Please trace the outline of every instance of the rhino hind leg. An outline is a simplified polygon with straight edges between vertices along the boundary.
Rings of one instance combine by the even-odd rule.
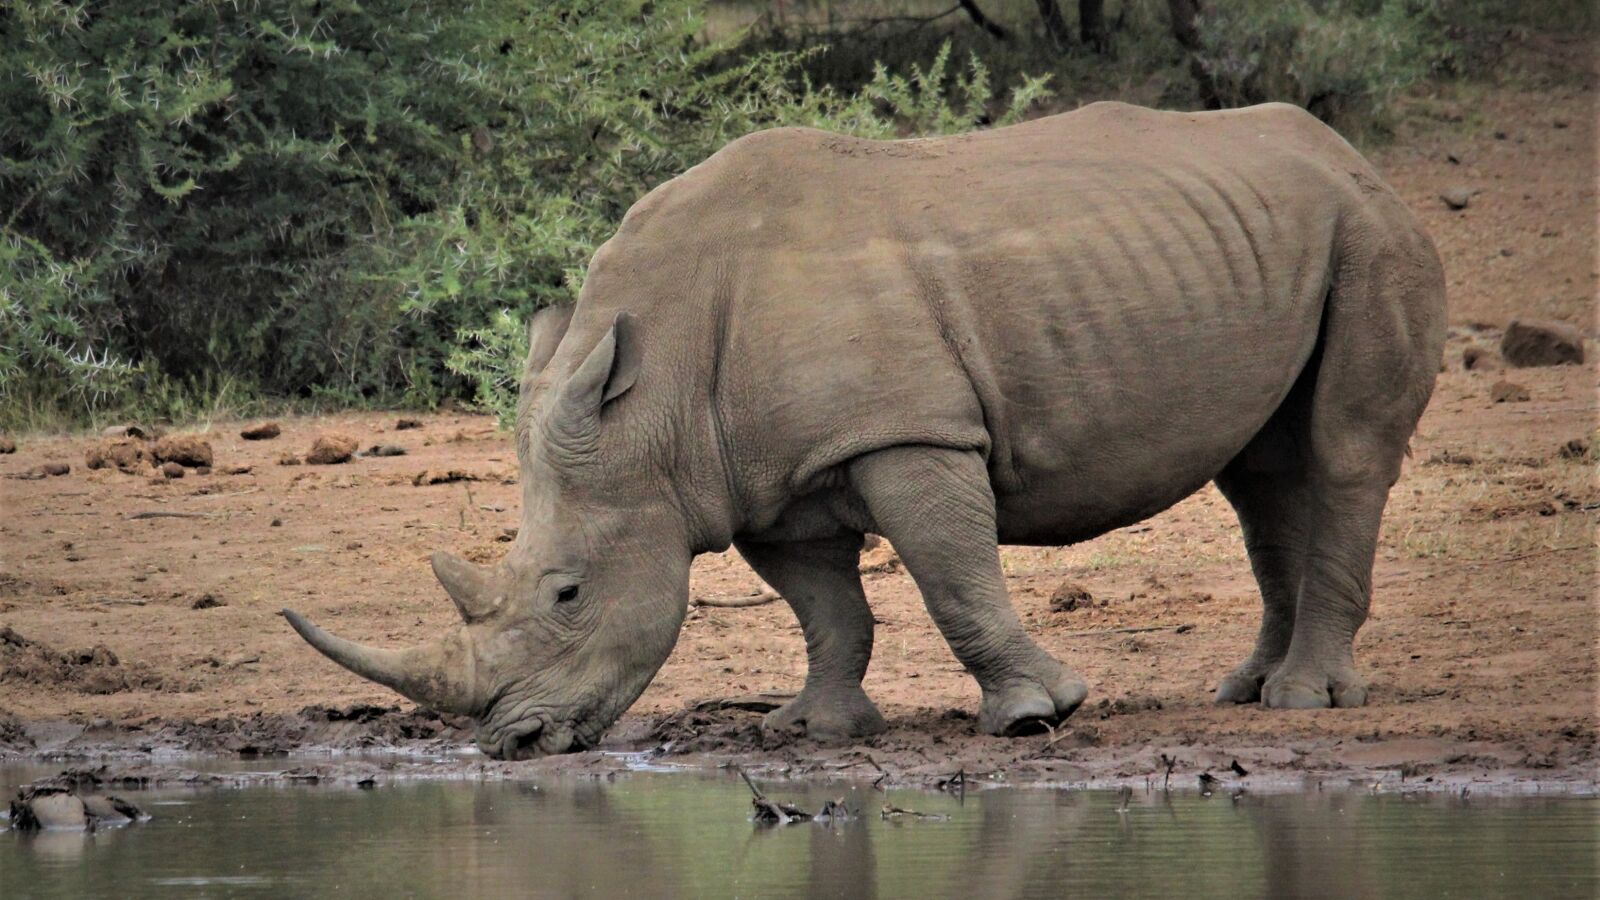
[[[1257,703],[1266,679],[1276,670],[1288,652],[1296,620],[1296,607],[1305,559],[1305,542],[1308,523],[1304,474],[1299,471],[1265,474],[1241,472],[1232,466],[1215,481],[1238,515],[1251,566],[1262,596],[1263,614],[1255,646],[1250,656],[1223,678],[1214,694],[1217,704]]]
[[[778,732],[802,731],[810,738],[827,741],[849,740],[881,732],[887,727],[884,719],[861,686],[872,652],[874,620],[866,601],[858,569],[861,534],[851,534],[817,540],[770,543],[739,541],[736,547],[753,569],[785,599],[799,620],[807,645],[808,674],[800,695],[767,715],[763,727]]]
[[[986,733],[1000,735],[1030,734],[1061,722],[1082,703],[1088,691],[1083,679],[1046,653],[1025,633],[1007,595],[998,553],[995,502],[984,460],[975,452],[924,446],[903,446],[872,452],[850,463],[850,479],[874,521],[874,529],[892,543],[918,587],[932,618],[958,658],[982,688],[978,727]]]
[[[1307,386],[1305,410],[1290,423],[1294,459],[1305,467],[1304,491],[1292,502],[1305,508],[1304,544],[1290,640],[1282,660],[1262,684],[1261,703],[1277,709],[1364,706],[1368,691],[1352,659],[1354,638],[1369,613],[1373,568],[1383,511],[1390,489],[1399,476],[1407,445],[1434,387],[1443,343],[1443,279],[1432,251],[1418,235],[1385,236],[1370,230],[1340,265],[1329,296],[1317,354],[1308,369],[1315,382]]]

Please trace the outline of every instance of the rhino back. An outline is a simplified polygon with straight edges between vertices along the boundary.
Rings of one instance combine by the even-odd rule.
[[[1362,159],[1326,127],[1290,106],[1203,114],[1156,112],[1117,104],[1100,104],[1006,129],[930,140],[873,142],[802,129],[781,129],[744,138],[640,202],[611,243],[659,288],[647,303],[698,334],[686,340],[711,355],[705,376],[731,481],[748,516],[767,518],[843,460],[885,446],[917,442],[986,452],[1008,540],[1056,543],[1144,517],[1201,486],[1257,432],[1286,395],[1314,348],[1340,221],[1350,208],[1393,198]]]

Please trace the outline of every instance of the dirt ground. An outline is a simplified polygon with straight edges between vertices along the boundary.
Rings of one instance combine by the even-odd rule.
[[[763,739],[754,711],[694,707],[701,700],[799,689],[805,654],[797,622],[782,603],[747,609],[693,609],[672,659],[608,739],[607,748],[747,761],[788,772],[890,769],[907,780],[960,770],[1013,781],[1143,778],[1160,769],[1162,752],[1180,757],[1180,770],[1243,766],[1278,774],[1398,771],[1405,776],[1594,784],[1596,758],[1596,524],[1600,503],[1593,459],[1562,452],[1568,441],[1596,439],[1596,344],[1588,344],[1590,364],[1547,369],[1463,370],[1464,349],[1497,347],[1500,328],[1515,315],[1567,320],[1594,337],[1596,276],[1595,112],[1592,84],[1565,82],[1438,99],[1427,122],[1375,158],[1424,221],[1446,259],[1454,327],[1438,389],[1391,500],[1376,566],[1374,612],[1356,652],[1373,690],[1365,709],[1295,712],[1211,706],[1217,679],[1250,651],[1260,607],[1231,510],[1210,488],[1147,522],[1074,547],[1002,550],[1013,600],[1032,634],[1091,681],[1091,699],[1058,734],[1006,740],[975,735],[976,688],[934,630],[906,573],[894,567],[865,577],[879,627],[867,688],[891,722],[891,732],[855,748]],[[286,419],[275,440],[243,441],[234,421],[198,429],[214,448],[214,471],[171,480],[83,466],[92,437],[20,437],[16,454],[0,457],[0,473],[16,475],[48,462],[70,464],[67,476],[0,480],[0,747],[22,754],[151,749],[270,752],[307,746],[444,745],[466,738],[460,722],[442,722],[336,667],[299,640],[276,613],[289,605],[343,636],[396,647],[437,635],[456,615],[427,569],[427,554],[444,548],[483,562],[504,553],[503,530],[518,523],[514,452],[487,417],[426,414],[417,429],[395,430],[397,413]],[[739,596],[757,589],[755,576],[732,553],[698,559],[691,586],[695,597]],[[407,451],[331,465],[279,465],[330,432]],[[1051,611],[1050,597],[1065,585],[1082,586],[1093,599],[1068,612]],[[1506,378],[1527,388],[1526,402],[1492,402],[1492,387]],[[1450,211],[1438,194],[1459,185],[1476,192],[1467,210]],[[473,479],[416,486],[418,473],[452,470]],[[529,766],[596,766],[606,758],[593,754]]]

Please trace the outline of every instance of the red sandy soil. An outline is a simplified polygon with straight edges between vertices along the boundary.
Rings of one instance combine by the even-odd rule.
[[[802,635],[786,606],[693,610],[674,655],[611,737],[613,747],[720,753],[790,768],[887,765],[914,775],[965,770],[1018,780],[1148,776],[1168,751],[1193,768],[1225,767],[1232,758],[1279,773],[1405,768],[1406,774],[1591,783],[1596,759],[1595,526],[1600,503],[1593,459],[1561,454],[1568,440],[1596,438],[1596,368],[1591,364],[1550,369],[1463,371],[1464,348],[1493,348],[1512,315],[1565,319],[1593,336],[1596,280],[1594,92],[1569,80],[1434,102],[1439,121],[1414,130],[1375,157],[1436,238],[1449,274],[1454,328],[1439,386],[1391,500],[1376,567],[1374,612],[1356,651],[1373,689],[1365,709],[1295,712],[1211,706],[1215,682],[1250,650],[1260,608],[1232,512],[1213,488],[1146,522],[1075,547],[1002,550],[1012,598],[1029,630],[1092,683],[1091,700],[1057,735],[1008,740],[975,736],[976,689],[934,629],[907,574],[897,569],[865,577],[880,627],[866,687],[891,722],[892,732],[852,749],[762,739],[755,712],[689,710],[696,699],[798,690],[805,670]],[[206,750],[465,736],[427,718],[390,713],[377,735],[357,724],[327,725],[327,712],[295,713],[308,705],[397,704],[396,696],[342,671],[307,647],[276,614],[285,605],[350,638],[399,647],[450,628],[456,614],[427,570],[427,554],[442,548],[485,562],[504,552],[501,530],[518,522],[515,454],[487,417],[427,414],[419,430],[394,431],[395,413],[285,419],[280,438],[247,443],[234,422],[203,428],[219,467],[250,465],[248,475],[194,474],[170,481],[83,466],[91,437],[21,437],[16,455],[0,456],[0,473],[17,474],[49,461],[71,464],[69,476],[0,481],[0,625],[41,646],[0,642],[0,743],[20,752],[157,744]],[[324,432],[407,448],[407,454],[324,466],[276,464],[285,452],[303,456]],[[746,595],[758,582],[733,553],[698,559],[691,584],[695,597]],[[1051,612],[1048,598],[1066,582],[1084,586],[1095,602],[1069,612]],[[1491,403],[1490,385],[1505,377],[1528,388],[1528,402]],[[453,468],[479,480],[414,487],[418,472]],[[1458,184],[1478,191],[1466,211],[1447,210],[1438,193]],[[1171,625],[1190,627],[1123,634],[1110,629]],[[141,512],[183,513],[186,517],[129,518]]]

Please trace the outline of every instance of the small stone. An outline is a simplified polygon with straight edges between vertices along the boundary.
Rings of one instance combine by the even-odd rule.
[[[1441,200],[1452,210],[1462,210],[1469,206],[1474,192],[1469,188],[1457,186],[1445,190],[1439,195]]]
[[[101,436],[108,439],[129,438],[143,440],[151,437],[151,433],[139,425],[130,423],[105,427],[102,431]]]
[[[394,426],[395,430],[410,430],[423,428],[423,424],[421,420],[413,418],[399,418]]]
[[[1501,367],[1498,355],[1491,350],[1478,347],[1466,347],[1462,353],[1462,365],[1464,370],[1494,370]]]
[[[275,422],[257,423],[240,431],[241,439],[252,441],[276,439],[281,433],[281,427]]]
[[[1569,124],[1565,119],[1554,119],[1551,124],[1554,129],[1564,129],[1568,128]]]
[[[1463,370],[1491,370],[1497,368],[1499,363],[1497,356],[1492,350],[1474,346],[1468,346],[1462,350],[1461,358]]]
[[[1560,458],[1581,460],[1587,458],[1591,449],[1591,444],[1587,439],[1579,437],[1568,441],[1558,450]]]
[[[1516,367],[1538,367],[1571,364],[1582,364],[1584,360],[1583,336],[1577,328],[1561,322],[1514,319],[1507,327],[1501,343],[1501,353],[1507,362]]]
[[[270,527],[280,527],[284,524],[281,518],[273,518],[270,523]]]
[[[195,474],[201,476],[207,476],[212,474],[212,468],[208,466],[200,466],[195,469]]]
[[[176,462],[167,462],[160,465],[160,470],[165,477],[171,479],[178,479],[184,477],[184,468]]]
[[[1506,140],[1509,136],[1507,132],[1502,130],[1496,130],[1492,133],[1495,140]]]
[[[1490,396],[1493,403],[1514,403],[1525,402],[1531,399],[1531,394],[1525,386],[1504,380],[1499,380],[1491,387]]]
[[[366,456],[379,457],[393,457],[406,455],[407,451],[404,447],[390,444],[385,444],[381,445],[374,445],[366,451]]]
[[[326,465],[341,464],[349,461],[359,445],[353,438],[337,434],[325,434],[317,437],[305,458],[307,463],[317,465]]]
[[[226,465],[217,470],[221,475],[238,475],[249,474],[252,470],[252,466],[248,465]]]
[[[70,465],[63,463],[47,463],[37,466],[34,470],[42,475],[54,477],[67,475],[70,471]]]
[[[211,593],[206,593],[192,602],[191,608],[195,610],[203,610],[221,607],[227,605]]]
[[[291,453],[285,453],[278,458],[277,464],[281,466],[298,466],[302,464],[301,458]]]
[[[1054,612],[1063,613],[1092,606],[1094,599],[1091,593],[1079,583],[1067,581],[1060,584],[1052,594],[1049,601],[1049,608]]]

